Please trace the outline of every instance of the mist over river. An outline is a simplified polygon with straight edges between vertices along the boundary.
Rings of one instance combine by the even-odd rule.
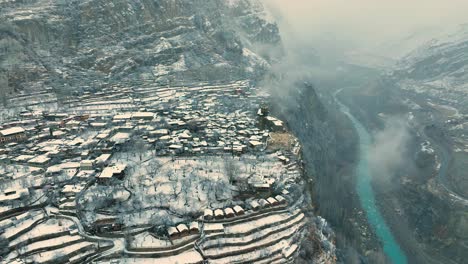
[[[336,96],[341,90],[335,93],[335,100],[339,105],[341,110],[351,121],[359,136],[359,161],[356,170],[356,175],[357,179],[356,186],[356,190],[360,200],[361,205],[365,212],[369,223],[380,240],[383,244],[384,252],[393,263],[398,264],[402,264],[407,263],[406,256],[395,239],[389,227],[388,227],[377,206],[373,189],[371,183],[372,177],[370,173],[369,162],[369,152],[372,142],[371,136],[366,129],[350,112],[349,108],[339,101]]]

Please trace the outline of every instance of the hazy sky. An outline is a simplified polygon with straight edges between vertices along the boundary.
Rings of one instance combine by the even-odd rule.
[[[428,35],[441,32],[444,27],[452,28],[456,25],[468,22],[468,0],[261,0],[272,8],[277,15],[282,14],[284,21],[280,24],[283,28],[288,27],[299,38],[303,41],[316,42],[323,39],[326,46],[329,39],[335,39],[340,42],[347,42],[348,46],[360,49],[366,49],[377,46],[389,41],[399,41],[414,32],[424,32]]]

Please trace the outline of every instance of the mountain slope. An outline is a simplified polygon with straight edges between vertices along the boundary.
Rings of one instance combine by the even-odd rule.
[[[401,214],[396,214],[391,210],[383,210],[389,222],[393,222],[393,228],[403,239],[399,242],[415,253],[419,260],[414,263],[462,263],[466,257],[468,232],[467,217],[468,178],[466,172],[468,157],[468,67],[468,27],[462,26],[457,32],[428,42],[406,56],[391,73],[385,76],[373,85],[371,97],[360,94],[353,99],[367,111],[366,115],[372,116],[367,123],[380,123],[390,116],[400,116],[405,122],[412,137],[405,146],[408,157],[405,168],[395,172],[392,182],[396,184],[391,191],[389,183],[381,184],[383,204],[395,205],[401,208]],[[408,223],[409,230],[415,230],[411,236],[405,237],[408,232],[401,229],[404,225],[401,217]]]
[[[167,83],[189,79],[208,80],[223,78],[256,77],[269,67],[270,63],[274,58],[264,52],[265,46],[281,52],[281,41],[276,24],[268,19],[268,15],[257,1],[242,0],[230,1],[213,0],[199,1],[166,0],[114,1],[95,0],[81,1],[74,0],[70,1],[55,0],[7,1],[1,0],[0,5],[0,18],[3,22],[0,28],[0,92],[5,95],[38,90],[52,87],[56,92],[73,91],[88,87],[100,87],[108,83],[149,79],[162,83]]]
[[[398,82],[402,89],[426,95],[433,99],[441,100],[445,103],[450,104],[454,107],[466,110],[468,90],[468,26],[463,26],[455,33],[429,42],[415,50],[408,55],[399,63],[398,68],[392,75],[392,79]]]

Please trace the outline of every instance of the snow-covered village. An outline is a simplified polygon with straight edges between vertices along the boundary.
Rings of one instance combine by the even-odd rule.
[[[2,263],[259,263],[289,263],[293,261],[303,238],[313,230],[321,237],[330,254],[323,254],[324,261],[334,256],[333,238],[325,221],[310,222],[302,209],[304,205],[301,146],[282,121],[272,116],[267,106],[268,94],[245,81],[213,84],[203,83],[175,86],[140,86],[136,88],[114,87],[97,92],[85,91],[62,103],[67,107],[33,107],[11,116],[0,125],[0,238],[3,254]],[[24,99],[31,106],[41,96]]]
[[[467,264],[468,250],[468,33],[468,0],[445,1],[239,0],[0,0],[0,264],[415,264]]]

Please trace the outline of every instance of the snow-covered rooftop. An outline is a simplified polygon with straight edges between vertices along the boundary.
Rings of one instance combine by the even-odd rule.
[[[11,127],[13,128],[9,128],[1,130],[0,131],[0,135],[5,136],[9,136],[25,132],[25,129],[21,127]]]

